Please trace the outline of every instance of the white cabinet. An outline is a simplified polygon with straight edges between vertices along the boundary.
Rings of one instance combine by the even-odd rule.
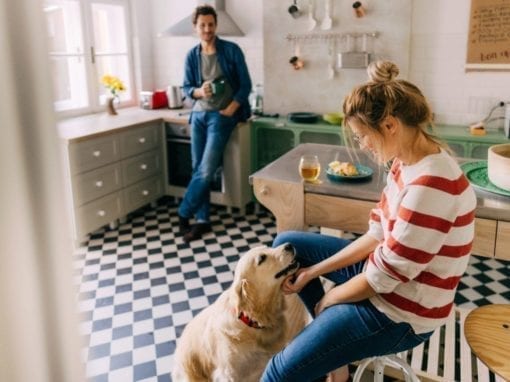
[[[67,172],[68,186],[70,193],[74,238],[76,242],[82,241],[87,234],[126,215],[130,212],[146,204],[154,201],[164,194],[164,165],[162,131],[162,123],[158,121],[140,124],[106,132],[102,134],[65,141],[65,154],[67,162]]]

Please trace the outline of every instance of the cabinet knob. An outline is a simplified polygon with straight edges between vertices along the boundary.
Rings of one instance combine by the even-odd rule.
[[[93,152],[93,156],[95,157],[99,157],[101,155],[101,151],[100,150],[96,150]]]
[[[106,214],[107,213],[103,210],[99,210],[97,213],[98,216],[104,217]]]
[[[143,196],[148,196],[149,195],[149,191],[147,190],[143,190],[142,193]]]
[[[268,195],[270,191],[269,187],[265,186],[262,186],[259,191],[260,194],[264,195]]]
[[[139,137],[139,142],[142,144],[146,142],[146,138],[145,137],[141,137],[140,139]]]
[[[140,167],[141,170],[147,170],[147,167],[149,167],[145,164],[141,164]]]
[[[101,188],[103,185],[103,181],[99,180],[100,181],[96,181],[95,185],[97,186],[95,187]]]

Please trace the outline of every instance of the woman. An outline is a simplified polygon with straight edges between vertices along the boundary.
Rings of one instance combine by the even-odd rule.
[[[345,124],[353,138],[363,150],[368,150],[381,163],[393,162],[380,200],[370,214],[368,232],[354,241],[303,232],[284,232],[276,237],[273,246],[288,242],[295,246],[301,267],[296,278],[286,280],[283,287],[285,293],[298,293],[314,319],[286,348],[272,358],[265,370],[262,381],[313,381],[336,369],[330,376],[335,381],[349,380],[347,364],[368,357],[395,353],[412,348],[429,338],[433,330],[444,324],[452,308],[457,285],[467,266],[474,235],[475,194],[457,163],[438,140],[426,131],[431,119],[431,111],[423,95],[416,86],[406,81],[393,79],[398,75],[398,66],[386,60],[369,65],[369,82],[354,89],[346,98],[343,105]],[[336,284],[325,294],[318,276],[324,276]]]

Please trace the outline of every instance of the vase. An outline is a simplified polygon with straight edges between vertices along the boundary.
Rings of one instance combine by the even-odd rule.
[[[116,98],[114,97],[108,97],[106,101],[106,109],[108,114],[111,115],[117,115],[117,113],[115,105]]]

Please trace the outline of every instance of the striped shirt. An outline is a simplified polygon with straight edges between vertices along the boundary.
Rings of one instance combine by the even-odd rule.
[[[417,334],[431,331],[443,324],[452,309],[457,285],[467,266],[474,236],[474,213],[476,205],[475,193],[455,160],[443,150],[437,154],[429,155],[413,165],[405,165],[395,159],[387,178],[387,184],[376,207],[371,211],[368,234],[381,242],[370,255],[364,269],[369,283],[377,293],[370,301],[395,322],[408,322]]]

